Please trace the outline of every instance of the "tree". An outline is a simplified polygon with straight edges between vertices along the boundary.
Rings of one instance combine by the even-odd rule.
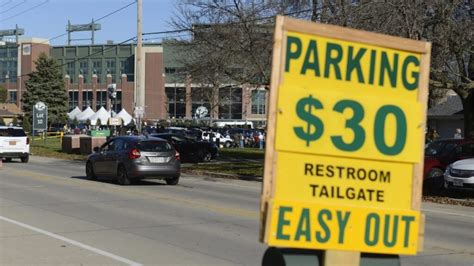
[[[430,78],[430,105],[434,104],[451,89],[457,93],[461,99],[463,106],[465,135],[474,137],[474,50],[472,14],[473,6],[472,1],[455,0],[451,1],[438,0],[434,1],[395,0],[387,1],[359,1],[358,5],[347,0],[341,1],[313,0],[320,9],[318,21],[333,24],[418,40],[426,40],[432,42]]]
[[[35,103],[41,101],[47,105],[48,109],[48,123],[63,123],[67,121],[68,101],[68,96],[65,89],[60,66],[58,64],[54,59],[47,57],[43,52],[35,62],[37,69],[28,75],[28,79],[25,83],[26,85],[26,90],[22,96],[23,110],[27,117],[32,117],[32,110]]]
[[[319,22],[403,37],[418,40],[426,40],[432,42],[430,82],[430,104],[435,104],[450,89],[454,90],[461,98],[464,110],[465,135],[474,134],[474,67],[472,17],[473,1],[455,0],[450,1],[440,0],[428,1],[414,0],[392,0],[378,1],[362,0],[358,1],[348,0],[276,0],[272,1],[260,0],[227,0],[217,1],[181,0],[177,6],[177,13],[171,23],[176,29],[184,30],[188,29],[193,34],[193,38],[179,41],[188,52],[198,54],[187,57],[187,67],[193,68],[217,64],[220,79],[224,76],[237,83],[248,83],[256,85],[268,85],[271,62],[272,36],[271,30],[274,26],[274,16],[278,14],[288,15]],[[207,68],[211,71],[216,71],[216,68]]]
[[[31,127],[30,118],[28,116],[24,116],[22,122],[22,126],[25,132],[30,132],[31,134],[32,130],[31,132]]]
[[[171,24],[178,30],[189,30],[192,34],[192,38],[182,40],[178,42],[187,53],[185,57],[185,65],[191,69],[213,66],[209,71],[216,71],[221,83],[231,81],[237,84],[243,84],[247,83],[268,85],[270,78],[271,54],[274,19],[275,15],[288,13],[299,14],[305,12],[309,14],[310,9],[305,11],[301,8],[307,6],[308,1],[298,1],[284,0],[276,1],[254,0],[215,1],[181,0],[176,5],[177,9],[176,16],[171,20]]]
[[[5,87],[1,86],[0,87],[0,103],[4,103],[7,102],[8,92]]]

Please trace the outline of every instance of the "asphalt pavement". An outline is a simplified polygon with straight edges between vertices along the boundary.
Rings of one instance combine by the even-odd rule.
[[[0,265],[36,264],[133,265],[259,265],[266,246],[258,242],[260,182],[183,175],[178,186],[166,186],[162,181],[146,181],[133,186],[120,186],[111,180],[91,181],[84,179],[84,162],[73,162],[32,156],[28,165],[17,162],[5,163],[0,171]],[[425,250],[416,256],[402,256],[402,265],[474,265],[474,208],[425,203],[422,207],[426,217]]]

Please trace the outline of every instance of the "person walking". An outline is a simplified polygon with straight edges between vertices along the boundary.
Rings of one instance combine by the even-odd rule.
[[[258,136],[259,144],[259,149],[263,149],[264,145],[264,141],[265,137],[263,133],[261,132],[260,131]]]
[[[462,130],[460,128],[456,128],[454,135],[454,139],[460,139],[464,138],[462,136]]]
[[[240,148],[244,148],[244,138],[245,138],[243,134],[239,133],[240,144]]]

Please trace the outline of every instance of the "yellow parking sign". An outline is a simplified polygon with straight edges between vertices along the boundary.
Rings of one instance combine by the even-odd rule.
[[[422,215],[420,211],[424,134],[429,69],[430,43],[297,20],[279,16],[276,23],[269,110],[265,170],[261,207],[261,240],[272,246],[395,254],[414,254],[420,249],[418,233],[423,231]]]

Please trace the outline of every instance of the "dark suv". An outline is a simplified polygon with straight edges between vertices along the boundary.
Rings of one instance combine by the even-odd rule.
[[[110,177],[114,178],[122,185],[128,185],[135,181],[142,179],[164,179],[168,185],[178,185],[180,174],[180,154],[165,140],[157,138],[141,136],[122,136],[113,138],[100,147],[94,148],[94,153],[89,156],[86,163],[86,174],[89,179],[95,179],[99,176]]]

